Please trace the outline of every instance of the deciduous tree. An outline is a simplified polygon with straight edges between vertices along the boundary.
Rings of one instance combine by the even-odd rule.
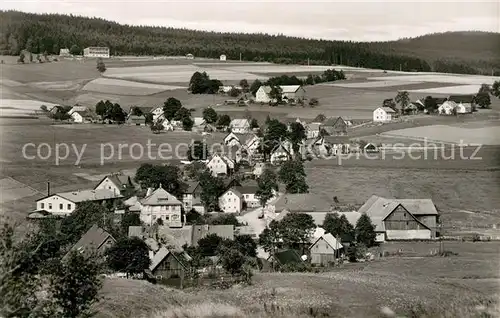
[[[395,98],[395,102],[400,104],[401,108],[401,114],[404,114],[405,110],[408,106],[410,102],[410,99],[408,91],[398,91],[397,95]]]
[[[149,249],[145,242],[139,238],[135,237],[130,238],[126,237],[119,240],[111,247],[106,252],[106,260],[108,267],[115,271],[124,272],[128,275],[141,273],[150,266]]]
[[[309,242],[312,235],[316,227],[314,220],[309,214],[301,213],[289,213],[280,221],[278,226],[280,235],[283,240],[283,243],[291,248],[297,247],[298,244],[305,244]]]
[[[239,85],[245,93],[249,91],[250,86],[247,80],[246,79],[242,79],[239,83]]]
[[[223,239],[216,234],[209,234],[203,238],[198,241],[198,248],[202,255],[206,257],[207,256],[215,256],[217,253],[218,248],[221,243]]]
[[[368,247],[375,245],[375,237],[376,239],[375,227],[372,222],[369,216],[363,213],[358,220],[355,227],[356,241],[363,244]]]
[[[206,171],[201,173],[199,180],[202,191],[200,197],[201,201],[207,210],[212,211],[216,210],[219,206],[218,201],[219,197],[224,193],[225,189],[224,181],[221,178],[212,176],[212,174],[208,171]]]
[[[188,149],[187,154],[187,158],[189,161],[202,160],[208,160],[206,159],[210,157],[209,149],[208,151],[208,146],[205,142],[197,140],[192,143],[192,144]]]
[[[216,122],[218,117],[216,112],[213,108],[209,107],[203,110],[203,118],[206,122],[211,124]]]
[[[165,118],[169,120],[169,121],[173,119],[175,116],[177,112],[182,106],[181,102],[177,99],[173,97],[169,97],[164,103],[163,109]]]
[[[492,94],[498,98],[500,98],[500,81],[495,81],[492,86]]]
[[[291,143],[292,141],[293,150],[297,153],[299,149],[299,144],[306,139],[306,133],[305,129],[301,123],[297,122],[293,122],[290,126],[290,131],[289,136]]]
[[[296,160],[289,160],[283,163],[279,171],[279,178],[281,182],[285,184],[286,190],[289,193],[308,193],[308,186],[305,179],[306,175],[304,169],[303,164],[300,160],[294,159]]]
[[[489,108],[491,104],[490,94],[487,92],[481,92],[476,95],[475,100],[477,104],[479,107],[484,108]]]
[[[259,201],[263,209],[265,208],[267,203],[274,195],[274,191],[278,192],[278,184],[276,175],[273,171],[269,169],[265,169],[260,177],[257,182],[258,188],[255,194]]]
[[[180,181],[181,175],[179,168],[177,166],[167,165],[153,165],[148,163],[146,164],[142,164],[137,170],[135,177],[135,181],[140,184],[141,188],[145,189],[148,188],[157,188],[161,185],[166,191],[177,197],[181,197],[186,187],[184,183]]]
[[[106,67],[104,62],[102,58],[98,58],[96,67],[97,69],[101,74],[105,72],[106,71]]]
[[[220,116],[218,120],[217,125],[221,127],[226,127],[230,125],[231,119],[229,115],[225,114],[224,114]]]
[[[325,218],[322,226],[325,231],[331,234],[335,237],[340,238],[347,241],[352,241],[354,237],[354,229],[347,219],[345,215],[342,214],[340,217],[337,213],[328,213]]]
[[[249,89],[249,90],[253,96],[255,96],[258,89],[262,86],[262,82],[260,80],[256,79],[257,80],[254,80]]]

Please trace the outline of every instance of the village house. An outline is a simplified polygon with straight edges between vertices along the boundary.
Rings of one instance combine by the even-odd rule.
[[[334,136],[347,135],[347,131],[348,123],[341,117],[332,117],[330,118],[329,118],[321,124],[321,132],[323,132],[327,135]]]
[[[163,245],[154,255],[151,259],[151,263],[148,274],[158,280],[173,278],[179,278],[183,279],[185,275],[188,270],[188,265],[191,258],[186,252],[182,251],[174,251],[170,249]]]
[[[320,136],[321,123],[317,123],[311,122],[313,123],[309,123],[304,126],[306,134],[306,138],[309,139],[311,139],[316,138]]]
[[[297,251],[293,249],[285,249],[287,250],[283,250],[279,251],[268,257],[267,261],[271,263],[271,267],[275,270],[279,270],[284,266],[294,264],[300,264],[304,262],[301,257],[300,253]]]
[[[431,199],[389,199],[373,195],[365,203],[357,212],[368,215],[375,226],[375,230],[377,234],[376,241],[381,242],[388,240],[412,240],[433,239],[436,237],[438,222],[438,213],[436,208]]]
[[[473,95],[453,95],[448,97],[448,101],[455,102],[457,105],[457,113],[471,113],[476,109],[475,100],[475,96]]]
[[[49,113],[50,113],[54,115],[58,113],[64,112],[64,107],[59,105],[55,105],[57,106],[53,106],[49,111]]]
[[[98,190],[79,190],[71,192],[65,192],[53,194],[36,201],[36,212],[41,211],[45,211],[56,216],[66,216],[72,213],[80,203],[87,202],[93,202],[101,204],[113,204],[118,199],[123,197],[119,192],[117,193],[111,190],[105,189],[100,189]]]
[[[231,131],[232,132],[236,134],[246,134],[250,132],[250,124],[248,119],[233,119],[230,123],[229,127]]]
[[[72,107],[68,112],[68,115],[72,115],[75,112],[85,112],[89,111],[88,107],[84,106],[76,106]]]
[[[155,121],[155,122],[160,118],[164,115],[163,107],[161,106],[157,106],[159,107],[155,107],[150,111],[153,116],[153,121]]]
[[[273,149],[270,156],[270,160],[271,164],[276,165],[281,164],[281,163],[292,159],[292,154],[288,151],[284,145],[280,143],[278,146]]]
[[[71,56],[70,52],[68,48],[61,48],[59,54],[60,57],[69,57]]]
[[[174,196],[163,189],[161,186],[156,190],[148,189],[148,193],[144,199],[140,201],[141,208],[140,215],[141,221],[148,225],[154,225],[160,218],[164,224],[173,227],[182,227],[181,211],[183,203]]]
[[[194,129],[203,131],[205,127],[206,122],[204,118],[202,117],[194,117],[193,120],[193,127]]]
[[[438,113],[442,115],[452,115],[458,110],[457,107],[458,105],[453,101],[446,101],[438,107]]]
[[[145,116],[147,114],[152,113],[153,109],[155,109],[154,107],[144,106],[130,106],[127,112],[127,117],[130,116],[134,115],[134,109],[140,110],[139,111],[139,112],[141,116]]]
[[[188,187],[184,193],[183,196],[183,201],[184,209],[186,212],[192,210],[190,209],[194,209],[198,212],[203,214],[204,213],[204,209],[200,209],[201,201],[200,203],[200,198],[202,190],[200,185],[199,182],[189,182],[187,183]]]
[[[378,146],[372,143],[368,143],[363,147],[363,151],[366,153],[378,153],[379,151],[379,150]]]
[[[128,125],[135,126],[146,126],[146,120],[145,116],[141,115],[141,116],[134,115],[130,115],[126,120],[126,124]]]
[[[221,54],[220,57],[220,61],[226,61],[227,58],[225,54]]]
[[[332,263],[337,259],[341,257],[343,246],[340,241],[336,239],[333,235],[329,233],[325,233],[325,230],[319,227],[317,227],[312,237],[311,242],[312,240],[309,250],[311,264],[326,266]]]
[[[313,146],[317,149],[315,153],[325,155],[333,155],[338,156],[336,155],[346,154],[350,153],[350,140],[348,136],[325,136],[317,138]]]
[[[211,172],[213,176],[225,175],[229,175],[230,174],[234,171],[235,165],[235,164],[232,159],[229,158],[225,155],[213,154],[211,158],[206,165],[207,167]]]
[[[67,258],[70,252],[77,252],[88,256],[96,254],[100,256],[104,256],[106,250],[113,246],[116,242],[115,238],[109,233],[100,227],[96,224],[94,224],[79,240],[70,250],[63,258]]]
[[[396,113],[393,108],[387,107],[379,107],[373,111],[373,121],[376,122],[386,122],[390,121],[395,118]]]
[[[209,235],[214,234],[224,239],[234,240],[234,235],[235,229],[234,225],[211,225],[206,224],[202,225],[192,225],[192,236],[191,241],[192,243],[188,246],[198,246],[199,240],[208,236]]]
[[[254,184],[246,184],[242,186],[237,186],[233,189],[235,189],[242,195],[243,203],[243,209],[251,209],[256,208],[261,206],[259,199],[255,194],[258,190],[258,186],[256,182],[252,183]]]
[[[91,111],[87,110],[88,111],[75,111],[70,114],[72,118],[73,122],[78,123],[90,123],[94,122],[97,118]]]
[[[253,168],[252,172],[255,177],[260,177],[264,171],[266,167],[266,164],[262,162],[257,162],[253,167]]]
[[[254,134],[251,134],[246,140],[244,143],[243,148],[249,153],[247,154],[253,155],[260,146],[261,144],[261,138]]]
[[[128,188],[135,188],[135,185],[130,177],[122,174],[114,174],[104,177],[94,188],[94,190],[98,190],[105,189],[112,191],[115,193],[120,194],[124,190]]]
[[[190,53],[186,54],[186,59],[194,59],[194,55]]]
[[[239,139],[235,133],[231,132],[229,134],[224,137],[224,145],[231,147],[237,146],[241,146],[240,140]]]
[[[304,100],[306,96],[306,93],[304,89],[301,85],[280,85],[283,100],[300,100],[298,99]],[[261,103],[268,103],[274,100],[270,96],[271,90],[271,86],[260,86],[256,93],[255,101]]]
[[[241,213],[243,206],[243,195],[239,191],[234,188],[230,188],[223,194],[219,198],[219,207],[222,212],[227,213]]]
[[[173,131],[175,127],[174,126],[172,123],[172,122],[165,118],[166,119],[164,119],[160,121],[165,131]]]

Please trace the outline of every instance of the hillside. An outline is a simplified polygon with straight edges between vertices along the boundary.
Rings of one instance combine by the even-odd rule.
[[[184,55],[190,52],[196,56],[216,58],[223,53],[230,59],[238,59],[241,53],[244,60],[294,64],[305,64],[308,60],[312,64],[340,64],[380,69],[430,71],[491,74],[493,68],[500,74],[500,59],[496,45],[500,45],[500,34],[482,32],[434,34],[412,39],[388,42],[359,43],[355,42],[316,40],[263,34],[220,33],[161,27],[136,26],[124,25],[102,19],[53,14],[32,14],[14,11],[0,11],[0,17],[2,21],[2,31],[0,35],[0,54],[18,55],[22,49],[27,49],[34,53],[58,54],[60,48],[71,48],[80,49],[89,46],[109,46],[114,55]]]

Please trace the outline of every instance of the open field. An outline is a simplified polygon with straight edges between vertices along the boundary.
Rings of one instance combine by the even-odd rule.
[[[110,94],[123,95],[134,95],[138,96],[143,95],[149,95],[159,93],[165,91],[179,89],[187,89],[187,87],[173,86],[162,85],[152,84],[148,84],[130,81],[114,79],[102,78],[98,78],[86,84],[81,90],[88,91]]]
[[[380,312],[381,307],[388,307],[399,314],[405,314],[420,304],[426,309],[428,317],[473,317],[478,300],[498,300],[498,264],[496,260],[500,251],[498,243],[446,243],[446,249],[459,254],[451,257],[402,257],[386,258],[368,263],[348,264],[324,273],[258,273],[254,276],[253,285],[247,287],[237,286],[227,290],[175,290],[158,285],[152,285],[142,281],[119,279],[107,279],[101,292],[103,299],[94,308],[99,312],[98,317],[129,317],[152,316],[155,312],[157,317],[304,317],[311,309],[327,313],[336,317],[381,317]],[[279,306],[284,312],[267,312],[273,303]],[[417,249],[427,249],[427,246],[418,247],[419,242],[412,246]],[[181,315],[190,311],[191,315]]]
[[[441,141],[447,143],[486,145],[500,145],[500,121],[496,126],[480,127],[469,128],[443,125],[438,125],[410,128],[391,131],[383,134],[387,136],[399,136],[409,138],[414,138],[420,140],[426,139],[434,141]]]
[[[33,114],[35,112],[39,112],[42,105],[44,105],[49,109],[56,105],[50,103],[33,100],[22,100],[4,99],[0,99],[0,116],[17,116]]]
[[[413,75],[400,75],[396,76],[376,77],[371,77],[367,80],[375,80],[388,81],[392,80],[399,81],[408,81],[429,82],[433,82],[450,83],[457,84],[474,85],[472,84],[480,85],[484,83],[491,85],[496,81],[500,80],[500,77],[490,76],[468,75],[460,75],[440,74],[426,73],[418,74]]]
[[[40,64],[36,63],[16,65],[5,64],[1,66],[2,72],[2,77],[5,78],[23,83],[33,82],[64,81],[84,79],[91,79],[99,77],[99,72],[97,71],[95,61],[86,61],[79,62],[62,60],[64,61],[53,62]]]
[[[478,92],[481,85],[461,85],[457,86],[447,86],[443,87],[429,88],[409,90],[410,93],[425,93],[430,95],[435,94],[457,95],[464,94],[475,94]]]

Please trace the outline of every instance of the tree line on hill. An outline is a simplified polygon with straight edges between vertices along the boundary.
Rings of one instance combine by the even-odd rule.
[[[0,38],[0,54],[18,55],[23,49],[35,53],[58,54],[60,48],[71,48],[72,53],[81,52],[81,47],[98,46],[108,46],[113,55],[171,55],[182,56],[190,53],[197,57],[218,58],[220,54],[225,54],[229,59],[242,57],[246,61],[263,61],[286,64],[303,64],[322,65],[341,64],[351,66],[392,70],[415,71],[465,72],[485,72],[490,75],[492,67],[500,73],[500,61],[481,59],[449,59],[446,51],[429,54],[432,48],[419,47],[409,50],[409,45],[403,41],[363,43],[362,42],[317,40],[264,34],[247,34],[208,32],[172,28],[122,25],[101,19],[53,14],[35,14],[12,11],[1,11],[0,17],[4,23],[4,29]]]

